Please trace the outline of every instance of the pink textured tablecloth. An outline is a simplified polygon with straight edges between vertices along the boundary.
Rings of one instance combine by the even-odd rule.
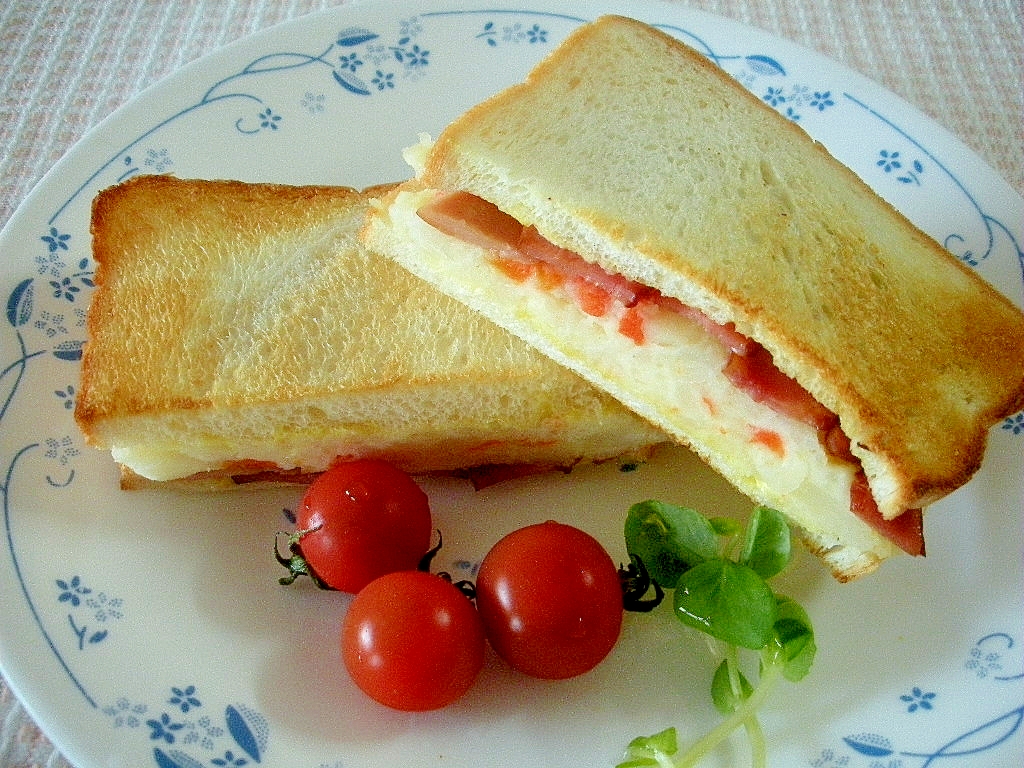
[[[0,10],[0,228],[51,166],[89,129],[144,88],[195,59],[230,42],[284,20],[341,3],[324,0],[225,0],[221,2],[150,0],[6,0]],[[781,0],[694,0],[682,3],[753,25],[817,50],[880,83],[913,104],[972,148],[1020,193],[1024,195],[1024,27],[1020,0]],[[0,677],[0,766],[66,768],[69,764],[39,730]]]

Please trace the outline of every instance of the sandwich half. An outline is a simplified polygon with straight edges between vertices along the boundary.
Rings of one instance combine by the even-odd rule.
[[[122,488],[164,483],[210,488],[247,484],[307,481],[337,460],[364,457],[387,458],[411,473],[476,471],[490,478],[498,466],[513,471],[568,468],[579,461],[638,455],[666,437],[658,430],[576,376],[392,262],[363,248],[357,237],[374,190],[175,179],[168,176],[142,176],[101,192],[93,203],[92,233],[96,272],[75,417],[90,444],[110,451],[122,470]]]
[[[898,551],[924,554],[922,509],[967,482],[981,462],[989,427],[1024,406],[1024,314],[902,216],[804,133],[695,51],[655,28],[613,15],[581,27],[521,82],[468,111],[438,136],[406,151],[416,176],[384,197],[368,220],[364,241],[594,383],[698,453],[745,494],[786,514],[841,581],[861,576]]]

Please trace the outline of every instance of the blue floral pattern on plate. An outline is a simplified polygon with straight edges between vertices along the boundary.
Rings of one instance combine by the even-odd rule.
[[[196,685],[173,687],[160,706],[152,707],[144,703],[134,703],[125,697],[102,709],[116,728],[137,729],[147,734],[153,745],[153,758],[158,768],[197,768],[209,766],[242,766],[261,763],[269,738],[269,729],[266,719],[259,713],[244,705],[227,705],[220,715],[207,714]]]
[[[120,598],[108,596],[105,592],[94,593],[77,575],[68,580],[58,579],[55,583],[59,593],[57,598],[58,602],[68,604],[68,622],[74,635],[78,640],[78,649],[83,650],[87,644],[94,645],[107,639],[109,632],[108,626],[115,621],[124,618],[123,602]]]
[[[88,238],[87,200],[105,186],[138,174],[186,171],[190,162],[185,144],[168,132],[210,114],[211,127],[233,137],[242,153],[261,141],[259,152],[273,152],[274,142],[298,125],[328,120],[339,109],[358,109],[374,100],[393,99],[424,85],[437,69],[452,66],[453,37],[515,63],[526,51],[546,52],[583,19],[568,12],[483,10],[427,11],[374,25],[361,23],[315,28],[304,51],[292,45],[256,56],[199,85],[199,97],[122,139],[122,144],[82,175],[63,180],[71,194],[38,217],[28,268],[16,273],[4,290],[6,324],[0,324],[0,431],[18,411],[39,410],[38,431],[19,444],[3,443],[0,484],[8,558],[22,597],[48,651],[89,707],[105,716],[110,729],[145,747],[147,759],[160,768],[258,765],[272,756],[271,718],[251,705],[232,702],[235,694],[211,689],[185,672],[185,680],[155,694],[126,679],[124,692],[107,705],[98,701],[86,670],[90,656],[114,649],[143,608],[125,601],[116,584],[104,584],[83,564],[47,563],[43,588],[27,576],[17,532],[15,488],[37,471],[46,487],[64,501],[75,488],[83,445],[69,418],[75,402],[79,363],[85,338],[85,308],[94,285]],[[970,215],[939,234],[946,246],[971,267],[983,267],[994,254],[1011,254],[1017,280],[1024,280],[1024,254],[1012,228],[976,199],[969,183],[867,98],[846,90],[825,72],[812,81],[790,73],[798,68],[782,54],[766,50],[731,51],[708,41],[699,29],[663,23],[663,28],[689,43],[732,74],[762,101],[813,133],[836,119],[870,124],[872,140],[857,151],[873,185],[893,183],[898,191],[955,196]],[[892,768],[948,763],[1002,748],[1019,737],[1024,710],[1020,671],[1011,668],[1006,654],[1020,642],[1011,631],[984,634],[968,652],[962,674],[1014,693],[1011,699],[1023,703],[926,744],[905,742],[895,725],[867,725],[821,750],[808,765]],[[940,718],[950,715],[953,699],[943,687],[914,683],[894,697],[894,709],[906,718]],[[1000,433],[1024,443],[1024,412],[1005,420]],[[41,400],[27,380],[36,370],[50,378]],[[452,570],[472,577],[477,559],[453,559]],[[346,762],[320,763],[321,768],[341,768]],[[287,87],[263,87],[284,78]]]
[[[955,765],[957,760],[974,760],[1017,736],[1024,720],[1024,691],[1021,691],[1020,704],[985,721],[974,723],[962,733],[951,732],[947,729],[935,729],[935,737],[929,746],[912,748],[902,745],[893,737],[875,731],[855,733],[842,738],[843,747],[830,747],[822,750],[819,756],[808,762],[812,768],[865,765],[869,768],[909,768],[913,766],[929,766],[941,759],[943,765]],[[981,637],[969,650],[964,666],[965,673],[1000,685],[1024,682],[1024,671],[1007,671],[1004,656],[1019,642],[1010,633],[998,632]],[[905,714],[928,713],[941,708],[941,698],[938,693],[915,686],[910,692],[899,696],[899,702],[905,706]]]

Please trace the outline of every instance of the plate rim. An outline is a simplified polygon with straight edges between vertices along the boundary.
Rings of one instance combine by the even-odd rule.
[[[54,177],[87,152],[100,135],[143,102],[190,74],[208,68],[213,60],[276,38],[286,26],[298,29],[318,18],[346,17],[357,10],[361,13],[369,9],[393,18],[408,9],[396,9],[383,2],[367,2],[322,10],[278,24],[212,51],[150,86],[120,107],[86,133],[41,179],[17,208],[0,235],[0,244],[4,243],[10,232],[16,230],[21,217],[48,191]],[[840,64],[829,60],[821,54],[762,30],[712,14],[671,4],[643,4],[645,18],[653,18],[653,12],[664,12],[682,19],[691,14],[719,19],[729,24],[751,30],[759,37],[779,43],[817,59],[826,61],[846,79],[851,78],[898,105],[901,119],[913,125],[920,123],[937,132],[939,144],[955,146],[968,156],[965,165],[984,169],[1006,188],[995,192],[1009,196],[1016,207],[1024,211],[1024,199],[1003,180],[974,151],[915,107],[878,84]],[[16,682],[19,676],[10,676],[4,634],[0,630],[0,665],[8,684],[38,724],[41,720]],[[485,11],[477,3],[427,1],[406,8],[437,7],[464,9],[470,7]],[[554,5],[562,8],[579,7],[579,3],[566,0],[541,5]],[[487,8],[487,12],[500,13],[518,10]],[[49,736],[54,729],[40,725]],[[56,745],[61,741],[50,736]]]

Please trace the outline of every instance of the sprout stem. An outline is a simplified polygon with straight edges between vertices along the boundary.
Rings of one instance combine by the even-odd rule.
[[[745,726],[751,741],[752,761],[753,768],[763,768],[766,764],[766,747],[763,732],[755,715],[781,677],[781,665],[772,665],[764,668],[758,684],[751,695],[728,717],[706,735],[675,761],[676,768],[693,768],[741,725]]]

